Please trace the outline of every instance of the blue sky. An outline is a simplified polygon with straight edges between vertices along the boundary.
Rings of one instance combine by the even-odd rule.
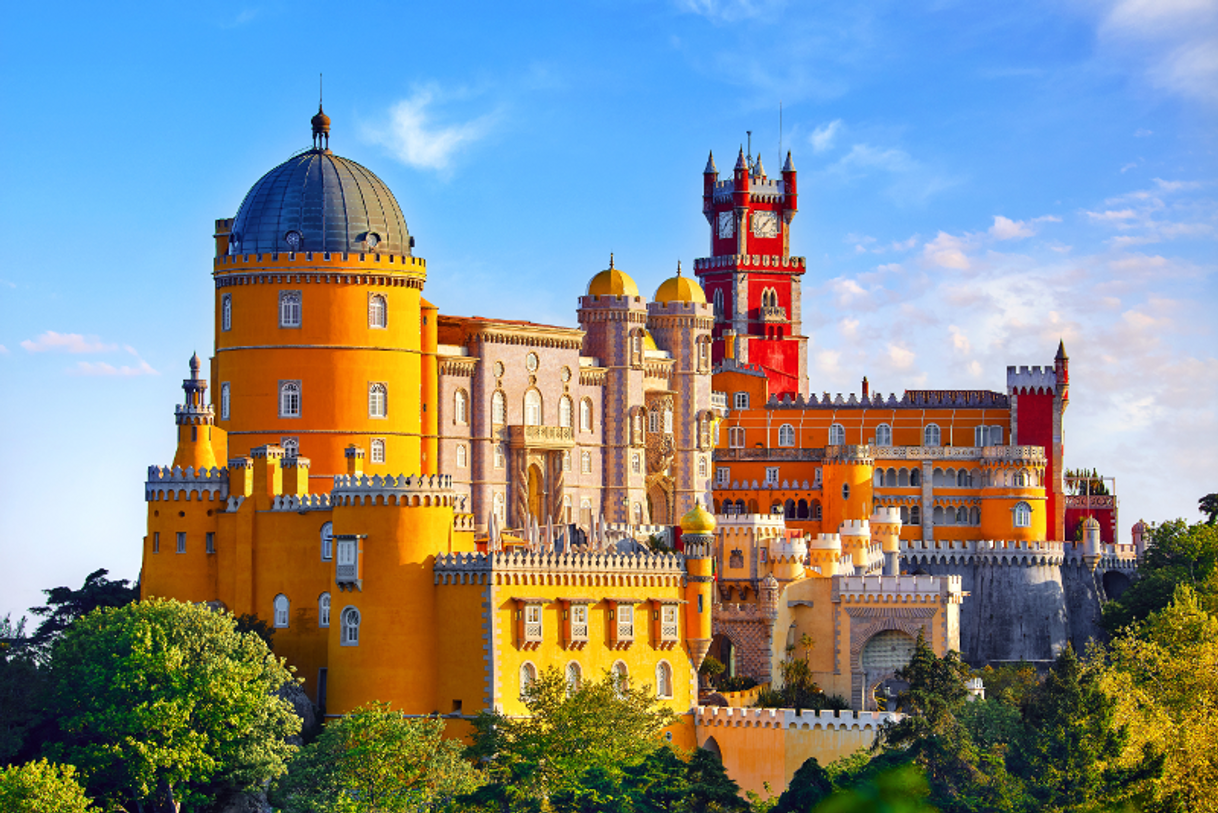
[[[1072,403],[1067,415],[1066,462],[1117,476],[1123,539],[1136,519],[1198,518],[1196,500],[1218,488],[1218,346],[1214,333],[1218,224],[1218,3],[1213,0],[1082,0],[1063,2],[807,3],[755,0],[621,0],[617,2],[413,4],[392,3],[18,4],[7,9],[0,70],[6,160],[0,204],[0,508],[0,615],[39,603],[42,588],[79,582],[95,567],[129,579],[138,575],[145,466],[171,461],[174,407],[192,350],[206,356],[212,342],[211,223],[232,214],[259,176],[306,144],[323,70],[335,152],[369,166],[393,188],[430,269],[426,295],[445,312],[574,324],[575,298],[612,252],[645,292],[707,250],[710,232],[700,212],[701,172],[710,148],[726,172],[748,129],[769,170],[779,169],[779,139],[800,171],[801,210],[793,225],[792,252],[809,258],[803,307],[813,391],[853,392],[864,374],[880,392],[915,387],[1004,389],[1007,364],[1050,364],[1060,336],[1072,357]]]

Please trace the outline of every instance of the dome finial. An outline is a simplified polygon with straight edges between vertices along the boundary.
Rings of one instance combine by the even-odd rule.
[[[613,252],[611,252],[610,257],[609,269],[611,270],[615,268],[614,263],[614,256]]]
[[[677,276],[680,277],[682,273],[681,262],[678,258],[677,267]]]
[[[324,87],[322,74],[319,74],[319,111],[311,120],[313,139],[313,149],[320,151],[329,151],[328,140],[330,129],[331,119],[324,113],[323,106]]]

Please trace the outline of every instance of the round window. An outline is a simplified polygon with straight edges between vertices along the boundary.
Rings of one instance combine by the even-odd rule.
[[[537,354],[533,353],[529,353],[526,357],[526,368],[530,371],[534,371],[538,369],[539,361]]]
[[[844,483],[842,486],[842,498],[845,500],[849,499],[850,489],[848,484]]]
[[[381,239],[378,234],[374,232],[369,232],[366,237],[366,241],[369,247],[374,248],[378,245]]]
[[[294,252],[298,251],[302,245],[303,241],[303,237],[301,233],[292,229],[286,233],[284,237],[285,242],[290,250]]]
[[[494,373],[496,377],[503,377],[505,370],[505,368],[502,362],[498,361],[494,365]]]

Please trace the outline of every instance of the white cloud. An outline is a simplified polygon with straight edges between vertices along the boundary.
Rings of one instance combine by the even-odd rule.
[[[1095,222],[1118,224],[1134,219],[1138,215],[1131,209],[1123,209],[1125,210],[1100,212],[1084,211],[1089,219]]]
[[[970,267],[970,261],[966,253],[967,244],[964,240],[944,232],[940,231],[935,239],[925,244],[924,249],[924,258],[932,264],[941,267],[967,271]]]
[[[908,348],[894,343],[890,343],[887,348],[885,355],[888,362],[888,367],[893,370],[902,371],[910,370],[913,366],[916,356],[914,352]]]
[[[0,345],[0,355],[8,355],[10,351],[4,345]]]
[[[19,343],[21,347],[30,353],[47,352],[94,353],[110,352],[116,350],[118,345],[102,343],[96,336],[87,337],[80,334],[64,334],[48,330],[33,340],[25,340]]]
[[[1152,86],[1197,98],[1212,104],[1218,104],[1218,4],[1211,0],[1109,0],[1102,3],[1105,13],[1099,29],[1101,41],[1116,57],[1139,64]],[[1151,135],[1149,130],[1139,130],[1138,134]]]
[[[907,152],[894,148],[879,148],[860,143],[854,145],[849,153],[838,161],[836,165],[842,168],[876,168],[894,172],[907,172],[916,168],[916,163]]]
[[[111,376],[128,377],[146,375],[159,375],[158,371],[151,367],[146,361],[140,360],[137,366],[123,365],[117,367],[105,362],[91,362],[81,361],[73,368],[69,368],[68,372],[72,374],[90,376]]]
[[[490,132],[497,117],[493,112],[463,123],[440,124],[435,121],[431,107],[438,97],[434,88],[418,89],[409,99],[401,100],[390,109],[388,123],[380,127],[366,127],[366,135],[370,140],[385,147],[402,163],[416,168],[442,171],[447,169],[460,150],[486,137]]]
[[[747,19],[770,16],[779,12],[786,4],[785,0],[675,0],[676,7],[683,11],[703,16],[715,22],[734,22]]]
[[[1129,170],[1137,168],[1138,164],[1135,162],[1131,163],[1127,163],[1120,168],[1120,172],[1123,174]]]
[[[961,329],[955,325],[949,325],[949,331],[953,348],[957,352],[967,355],[971,354],[972,350],[971,342]]]
[[[841,126],[841,120],[838,119],[826,124],[818,126],[809,137],[809,141],[815,153],[820,153],[825,151],[832,147],[833,142]]]
[[[1014,221],[1002,216],[995,216],[994,223],[989,230],[989,235],[998,240],[1005,240],[1030,237],[1036,233],[1035,225],[1044,222],[1061,222],[1061,218],[1051,215],[1046,215],[1026,221]]]

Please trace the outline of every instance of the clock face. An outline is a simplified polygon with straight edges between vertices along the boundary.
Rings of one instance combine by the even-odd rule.
[[[718,234],[720,238],[729,238],[734,237],[735,231],[734,212],[719,212],[718,219]]]
[[[752,218],[752,228],[754,236],[764,238],[776,237],[778,230],[778,218],[776,212],[768,211],[754,212]]]

